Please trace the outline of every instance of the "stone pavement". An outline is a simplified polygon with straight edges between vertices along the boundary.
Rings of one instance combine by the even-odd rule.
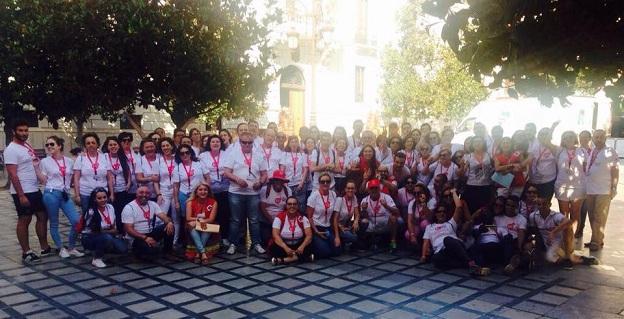
[[[109,268],[98,270],[90,265],[90,257],[61,260],[58,256],[46,257],[40,265],[26,267],[21,265],[19,251],[14,232],[16,218],[13,204],[7,192],[0,191],[0,317],[15,318],[49,318],[80,317],[113,319],[126,317],[141,318],[171,318],[194,317],[227,318],[255,317],[278,318],[448,318],[623,318],[624,301],[624,235],[622,230],[624,201],[622,195],[613,203],[601,265],[591,267],[577,267],[573,270],[548,268],[529,275],[510,278],[497,273],[485,278],[472,278],[463,270],[440,272],[427,265],[417,265],[416,257],[383,253],[353,254],[296,266],[273,267],[264,258],[241,255],[215,257],[210,266],[201,266],[190,263],[162,260],[154,264],[130,263],[128,258],[117,258]],[[30,243],[37,249],[37,242],[33,236]],[[68,232],[65,223],[63,237]]]

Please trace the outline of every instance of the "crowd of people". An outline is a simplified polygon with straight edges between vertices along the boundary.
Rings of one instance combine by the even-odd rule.
[[[363,121],[355,120],[350,137],[344,127],[336,127],[333,134],[302,126],[297,137],[280,132],[274,122],[261,131],[257,122],[240,123],[234,133],[224,129],[217,134],[203,134],[197,129],[176,129],[170,138],[162,128],[141,139],[138,153],[133,150],[133,134],[125,132],[102,139],[92,132],[82,135],[83,150],[71,157],[64,155],[64,139],[50,135],[44,145],[47,156],[40,160],[28,141],[28,124],[16,120],[13,126],[14,140],[5,148],[4,155],[18,217],[17,236],[23,252],[23,263],[35,263],[43,256],[57,254],[62,258],[85,255],[76,246],[79,237],[83,248],[91,253],[94,267],[106,267],[103,257],[106,253],[126,254],[129,250],[142,260],[187,249],[187,256],[197,263],[207,264],[213,252],[208,246],[219,244],[227,255],[240,251],[249,232],[250,249],[260,254],[268,253],[273,264],[311,261],[338,255],[349,250],[405,249],[417,252],[421,262],[432,262],[437,268],[467,268],[475,275],[487,275],[491,267],[500,266],[510,274],[521,268],[528,270],[544,262],[569,264],[596,263],[595,259],[574,254],[574,239],[581,241],[588,216],[592,237],[585,245],[592,251],[602,249],[610,202],[616,194],[618,179],[618,154],[606,144],[605,131],[564,132],[558,145],[551,143],[553,127],[538,130],[531,122],[522,130],[505,133],[500,125],[487,130],[483,123],[474,124],[474,134],[462,144],[453,144],[454,131],[447,127],[438,132],[426,123],[415,129],[410,123],[391,123],[381,135],[365,129]],[[34,214],[41,252],[34,253],[28,242],[28,227]],[[72,225],[65,245],[59,231],[60,209]],[[560,213],[551,209],[552,196],[557,197]],[[47,241],[48,222],[55,249]]]

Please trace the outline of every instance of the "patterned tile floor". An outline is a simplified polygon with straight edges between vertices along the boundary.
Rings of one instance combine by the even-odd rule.
[[[418,265],[415,258],[408,255],[380,253],[353,254],[301,265],[273,267],[263,258],[241,255],[215,257],[210,266],[199,266],[191,263],[162,260],[154,264],[131,263],[129,258],[117,258],[111,267],[97,271],[91,266],[89,257],[62,260],[56,256],[47,258],[39,265],[27,267],[21,266],[14,232],[15,214],[13,205],[6,191],[0,193],[0,308],[0,317],[15,318],[59,318],[70,317],[107,318],[173,318],[192,317],[227,318],[258,317],[277,318],[489,318],[624,318],[624,277],[620,274],[624,267],[624,235],[620,228],[611,226],[608,230],[607,243],[601,257],[604,263],[600,266],[576,268],[570,271],[554,268],[544,269],[532,274],[510,278],[496,273],[486,278],[472,278],[463,270],[440,272],[427,265]],[[619,199],[614,202],[610,224],[621,225],[624,219],[621,214],[624,202]],[[30,243],[37,247],[34,236]]]

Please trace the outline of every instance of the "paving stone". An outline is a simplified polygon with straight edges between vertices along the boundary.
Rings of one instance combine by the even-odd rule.
[[[500,307],[500,305],[494,304],[484,301],[478,299],[474,299],[462,304],[461,306],[468,309],[483,313],[488,313]]]
[[[358,298],[358,297],[348,294],[341,292],[337,292],[325,296],[321,298],[323,299],[330,302],[338,304],[344,304],[352,301]]]
[[[434,294],[427,297],[428,299],[445,303],[450,304],[454,303],[458,301],[469,297],[479,291],[471,289],[455,286],[453,287],[447,288],[439,292]]]
[[[134,304],[127,306],[128,309],[137,313],[141,314],[159,309],[163,308],[167,307],[166,306],[153,300],[149,300],[140,303]]]
[[[286,279],[281,279],[271,283],[277,287],[278,287],[286,289],[291,289],[305,284],[305,282],[297,280],[290,278],[284,278]]]
[[[494,292],[511,296],[517,297],[521,297],[529,293],[531,291],[524,289],[506,285],[495,289]]]
[[[407,319],[412,318],[416,319],[417,318],[422,318],[419,314],[399,309],[395,309],[388,312],[384,313],[380,315],[380,318],[385,319]]]
[[[478,314],[471,312],[459,309],[451,309],[439,315],[439,317],[447,319],[474,319],[480,317],[480,314]]]
[[[606,312],[587,307],[585,306],[588,304],[574,304],[569,302],[561,306],[554,308],[546,314],[548,317],[560,319],[592,318],[607,319],[622,319],[622,316],[618,315],[618,314]]]
[[[430,275],[427,279],[439,281],[447,283],[452,283],[461,280],[463,277],[458,276],[445,273],[441,273],[431,276]]]
[[[241,318],[245,317],[245,315],[232,309],[224,309],[222,310],[210,313],[205,315],[205,317],[209,318],[220,319],[234,319]]]
[[[61,285],[62,283],[56,280],[50,278],[42,280],[28,282],[25,284],[31,288],[39,290],[48,287]]]
[[[19,313],[26,315],[48,309],[53,308],[53,306],[46,302],[41,300],[37,300],[32,302],[20,304],[12,307],[13,309]]]
[[[305,297],[294,294],[289,292],[284,292],[286,293],[279,294],[270,298],[272,302],[273,301],[279,302],[279,303],[287,305],[295,303],[301,300],[305,299]]]
[[[338,278],[335,278],[328,280],[318,282],[323,285],[331,288],[340,289],[351,285],[354,284],[353,282]]]
[[[306,270],[296,267],[282,267],[284,268],[279,268],[275,270],[275,272],[280,274],[290,276],[302,273],[306,271]]]
[[[323,280],[329,278],[329,276],[315,272],[311,272],[307,273],[296,276],[296,278],[312,282],[318,282]]]
[[[209,279],[213,281],[221,282],[230,280],[236,278],[234,275],[223,272],[217,272],[219,273],[208,274],[210,275],[205,275],[205,277],[203,278]]]
[[[297,292],[311,296],[316,296],[327,292],[330,290],[314,285],[310,285],[297,289]]]
[[[514,298],[507,296],[491,293],[485,293],[485,294],[478,296],[477,299],[499,305],[505,305],[509,303],[514,301]]]
[[[158,286],[145,289],[142,289],[142,291],[148,294],[155,296],[160,296],[171,293],[179,291],[179,289],[172,286],[166,285],[160,285]]]
[[[234,293],[230,293],[218,296],[213,298],[213,301],[223,304],[227,305],[231,305],[252,299],[253,298],[249,296],[238,292],[232,292]]]
[[[90,319],[116,319],[127,318],[130,316],[116,309],[111,309],[111,310],[100,312],[89,314],[88,317]]]
[[[168,282],[172,282],[181,280],[185,279],[190,278],[190,276],[183,273],[177,272],[173,272],[175,273],[171,273],[163,275],[159,275],[158,278],[160,280]]]
[[[510,285],[527,289],[532,290],[538,289],[544,286],[546,284],[543,282],[538,281],[523,279],[518,279],[507,283]]]
[[[100,287],[95,289],[91,289],[91,292],[100,296],[107,297],[117,294],[119,294],[127,292],[127,289],[122,286],[118,285],[112,285],[110,286]]]
[[[165,318],[170,319],[183,318],[187,316],[187,315],[177,310],[173,309],[168,309],[166,310],[147,315],[147,318],[152,318],[156,319]]]
[[[434,290],[444,286],[444,284],[442,283],[425,279],[426,280],[421,280],[410,284],[406,286],[399,288],[398,291],[414,296],[418,296],[428,294]]]
[[[175,294],[162,297],[163,300],[175,305],[178,305],[183,304],[187,302],[192,301],[199,299],[199,297],[193,294],[186,292],[180,292],[182,293],[177,293]]]
[[[74,318],[62,310],[56,309],[47,309],[42,311],[28,314],[27,318],[30,319],[45,319]],[[6,317],[4,316],[5,312],[0,311],[0,318],[11,318],[13,317],[7,315]]]
[[[324,317],[330,319],[334,319],[338,318],[343,319],[356,319],[361,317],[361,315],[357,313],[350,311],[346,309],[339,309],[321,315]]]
[[[370,282],[370,284],[384,288],[389,288],[406,283],[413,280],[413,277],[406,276],[398,274],[394,274],[387,276],[377,280]]]
[[[128,292],[130,293],[126,293],[112,296],[108,297],[108,300],[112,301],[118,304],[122,305],[135,302],[147,298],[134,292]]]
[[[510,308],[504,307],[499,310],[495,312],[496,315],[504,318],[515,319],[528,319],[537,318],[541,316],[539,315],[535,314]]]
[[[93,299],[91,297],[81,292],[76,292],[70,294],[59,296],[54,298],[55,301],[62,304],[67,305],[73,304]]]
[[[187,270],[184,271],[188,273],[188,274],[197,276],[201,276],[218,272],[218,270],[207,267],[198,267],[200,268],[195,268]]]
[[[263,315],[265,318],[276,319],[284,319],[301,318],[305,317],[305,315],[301,313],[297,312],[287,309],[281,309],[276,311],[268,313]],[[222,318],[220,317],[214,317],[217,318]]]
[[[444,306],[439,304],[424,300],[419,300],[417,301],[411,302],[405,305],[405,307],[416,310],[423,313],[433,313],[444,307]]]
[[[239,289],[255,285],[258,284],[254,281],[252,281],[244,278],[241,278],[226,282],[223,283],[223,284],[234,288]]]
[[[192,277],[190,278],[185,280],[177,281],[174,283],[175,285],[189,289],[207,285],[209,284],[209,282],[196,277]]]
[[[546,288],[546,292],[565,296],[570,297],[574,296],[582,292],[582,290],[567,287],[559,286],[553,286],[547,289]]]
[[[274,281],[280,278],[283,278],[283,276],[270,272],[263,272],[250,276],[250,278],[258,281],[266,283]]]
[[[312,300],[299,304],[295,306],[294,307],[300,310],[305,311],[309,313],[315,314],[331,308],[331,305],[321,302],[315,300]]]
[[[70,306],[69,308],[76,312],[80,314],[85,314],[98,311],[104,309],[111,308],[108,305],[98,300],[91,300],[93,301],[83,302]]]
[[[142,289],[147,287],[154,286],[160,284],[159,282],[148,278],[145,278],[137,280],[128,282],[125,284],[136,289]]]
[[[109,276],[110,279],[113,280],[121,282],[126,282],[134,280],[140,278],[144,277],[143,276],[137,273],[133,272],[128,272],[120,274],[117,275]]]
[[[226,288],[216,285],[212,285],[210,286],[204,287],[197,289],[193,290],[197,293],[199,293],[208,296],[213,296],[227,292],[231,291],[230,290]]]
[[[597,286],[584,291],[569,299],[571,304],[583,305],[583,307],[590,308],[596,311],[610,313],[619,313],[624,307],[622,307],[622,300],[624,300],[624,289],[622,289],[604,286]]]
[[[236,307],[246,311],[250,313],[255,314],[267,311],[276,308],[277,306],[273,304],[260,300],[256,300],[251,302],[236,306]]]
[[[530,301],[523,301],[513,306],[512,308],[523,311],[527,312],[536,313],[534,314],[544,315],[550,311],[554,308],[553,306],[534,302]]]
[[[8,286],[1,289],[0,290],[0,296],[4,296],[12,294],[20,293],[24,292],[22,289],[16,286]]]
[[[1,297],[0,296],[0,301],[5,304],[8,305],[13,305],[38,299],[37,297],[29,293],[23,293],[21,294],[17,294]]]
[[[394,304],[398,304],[403,302],[409,299],[410,297],[403,294],[398,293],[391,291],[382,294],[375,297],[373,297],[377,300],[383,301],[384,302]]]
[[[348,307],[358,310],[367,314],[373,314],[380,311],[381,310],[388,308],[388,306],[384,305],[384,304],[368,300],[364,300],[353,304]]]
[[[199,300],[201,301],[194,302],[183,306],[183,309],[184,308],[194,313],[201,313],[205,312],[222,307],[220,304],[215,303],[205,300]]]
[[[365,296],[372,295],[382,290],[380,289],[369,285],[361,284],[347,289],[349,292],[360,295]]]
[[[530,298],[530,300],[555,305],[560,305],[564,303],[569,299],[567,298],[547,293],[538,293]]]
[[[482,290],[489,288],[497,284],[495,283],[483,280],[475,279],[469,279],[471,280],[464,281],[460,283],[459,284],[459,285],[475,289]]]

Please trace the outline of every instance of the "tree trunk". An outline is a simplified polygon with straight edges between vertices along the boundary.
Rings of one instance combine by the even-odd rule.
[[[81,119],[74,119],[74,122],[76,126],[76,144],[82,146],[80,147],[84,147],[83,142],[82,144],[82,139],[84,132],[84,123],[87,121],[83,118],[79,118]]]
[[[140,124],[140,123],[135,122],[131,115],[127,112],[124,111],[124,115],[128,121],[131,126],[135,129],[141,138],[145,138],[146,136]]]

